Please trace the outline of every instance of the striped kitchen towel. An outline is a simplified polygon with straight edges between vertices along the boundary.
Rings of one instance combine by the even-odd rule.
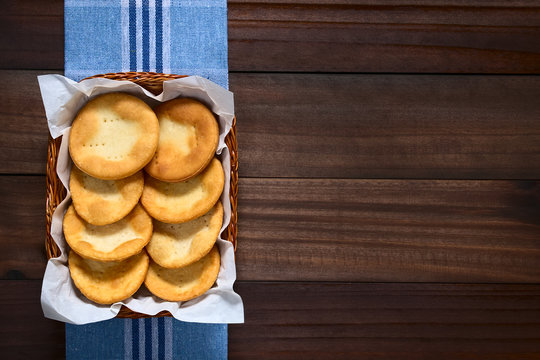
[[[66,359],[89,360],[99,359],[116,360],[147,359],[187,360],[206,359],[227,359],[227,324],[205,324],[181,322],[169,317],[146,319],[116,319],[85,325],[76,325],[66,324]]]
[[[146,71],[203,76],[224,87],[228,87],[227,40],[227,15],[226,0],[65,0],[65,76],[77,81],[92,75],[111,72]],[[66,359],[227,359],[227,324],[209,324],[187,323],[168,317],[145,319],[116,319],[85,325],[66,325]]]
[[[110,72],[145,71],[204,76],[224,87],[228,88],[227,25],[227,8],[226,0],[65,0],[65,76],[77,81],[92,75]]]

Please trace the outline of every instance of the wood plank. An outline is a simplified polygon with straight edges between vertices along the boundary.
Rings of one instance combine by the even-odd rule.
[[[256,74],[236,74],[231,77],[231,89],[235,92],[241,175],[251,177],[392,178],[471,178],[490,179],[507,178],[538,179],[540,175],[540,126],[539,117],[540,77],[484,76],[344,75]]]
[[[536,283],[540,281],[540,181],[439,181],[417,180],[344,180],[248,179],[242,178],[239,189],[239,242],[237,254],[237,277],[242,280],[317,281],[446,282],[509,282]],[[44,177],[0,176],[0,191],[5,204],[0,211],[0,278],[42,278],[45,261],[43,252],[44,230]]]
[[[253,74],[231,73],[231,90],[235,92],[241,176],[250,177],[392,178],[523,179],[540,179],[540,106],[540,77],[522,76],[350,75],[298,74]],[[4,140],[0,145],[0,173],[43,174],[45,170],[47,131],[36,76],[45,73],[40,71],[0,71],[0,94],[5,102],[0,111],[0,134]]]
[[[540,67],[540,10],[537,3],[529,1],[453,1],[442,4],[438,1],[408,0],[376,2],[372,0],[351,1],[307,0],[254,1],[236,0],[228,2],[229,50],[229,67],[233,71],[402,72],[499,73],[540,73]],[[35,69],[63,69],[63,0],[46,1],[28,0],[15,2],[4,1],[1,8],[5,9],[0,17],[0,30],[4,35],[0,43],[3,55],[0,59],[0,68]]]
[[[537,359],[540,355],[540,285],[395,284],[305,283],[239,282],[234,287],[242,297],[245,305],[246,324],[229,326],[229,359],[348,359],[355,358],[422,359],[435,357],[443,359]],[[39,302],[40,280],[0,281],[0,352],[8,359],[25,358],[62,358],[64,353],[64,326],[60,323],[43,318]]]
[[[294,4],[311,4],[320,5],[324,4],[345,5],[361,5],[402,6],[406,5],[411,6],[470,6],[478,5],[475,1],[451,0],[444,0],[444,4],[442,5],[442,1],[436,0],[294,0]],[[478,3],[484,7],[500,7],[517,8],[521,7],[540,8],[540,4],[535,0],[491,0]],[[228,3],[249,4],[288,4],[292,3],[291,0],[233,0],[229,0]]]
[[[241,282],[235,286],[245,303],[246,324],[229,326],[229,357],[237,359],[371,359],[375,358],[388,359],[531,359],[540,357],[540,287],[536,285],[452,285],[416,284],[253,283]]]
[[[239,189],[239,235],[237,255],[238,278],[243,280],[330,281],[470,282],[540,282],[540,181],[443,181],[419,180],[346,180],[241,179]]]
[[[65,327],[63,323],[44,318],[40,303],[41,281],[30,281],[0,281],[0,353],[4,359],[60,359],[65,358]]]
[[[41,279],[44,273],[47,258],[44,247],[45,235],[45,218],[46,188],[44,176],[0,176],[0,196],[3,204],[0,208],[0,258],[0,273],[2,279],[23,279],[28,278]]]
[[[63,0],[50,0],[46,1],[34,0],[24,0],[18,1],[0,0],[0,5],[3,11],[0,15],[0,31],[3,35],[0,39],[0,47],[2,54],[0,58],[0,68],[21,69],[64,69],[64,49]]]
[[[329,1],[314,3],[246,3],[229,6],[229,62],[231,70],[254,71],[396,72],[459,73],[535,73],[539,72],[540,46],[536,40],[540,34],[540,9],[533,7],[522,7],[518,8],[485,6],[486,2],[469,2],[449,6],[433,1],[426,5],[426,2],[404,1],[390,6],[361,1],[354,4],[333,4]]]
[[[0,145],[0,173],[44,174],[46,170],[48,131],[45,113],[36,76],[48,73],[44,71],[0,71],[0,95],[3,99],[3,105],[0,111],[0,135],[3,139]]]

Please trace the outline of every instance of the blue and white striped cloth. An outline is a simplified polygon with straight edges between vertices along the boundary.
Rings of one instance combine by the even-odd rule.
[[[77,81],[92,75],[111,72],[148,71],[203,76],[224,87],[228,87],[227,40],[227,15],[226,0],[65,0],[65,76]],[[186,323],[168,317],[145,319],[116,319],[85,325],[66,325],[66,359],[95,359],[227,359],[227,324],[208,324]]]
[[[227,13],[226,0],[65,0],[65,76],[77,81],[89,76],[105,72],[144,71],[197,75],[207,78],[226,88],[228,84],[227,25]]]
[[[227,359],[227,324],[202,324],[181,322],[169,317],[162,318],[140,319],[116,319],[85,325],[76,325],[66,324],[66,359],[89,360],[101,359],[114,360],[151,359],[181,360],[212,359]]]

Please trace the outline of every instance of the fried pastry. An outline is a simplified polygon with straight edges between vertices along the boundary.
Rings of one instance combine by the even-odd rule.
[[[83,258],[73,251],[71,251],[68,259],[71,279],[72,278],[75,285],[85,297],[99,304],[111,304],[128,298],[134,294],[141,286],[146,276],[149,265],[149,258],[145,251],[122,261],[112,262],[103,262]]]
[[[137,205],[126,217],[114,223],[108,225],[100,226],[90,224],[83,220],[76,212],[72,204],[68,209],[64,216],[63,227],[65,238],[71,249],[86,258],[103,261],[115,261],[122,260],[138,253],[146,246],[149,241],[152,234],[152,220],[141,206]]]
[[[168,301],[188,301],[203,294],[212,287],[216,280],[220,269],[220,255],[217,246],[214,246],[208,254],[198,261],[194,263],[181,268],[173,269],[169,269],[161,267],[151,260],[151,262],[144,282],[149,291],[158,297]]]
[[[211,209],[219,198],[223,190],[224,182],[224,173],[221,163],[215,157],[201,174],[182,182],[170,183],[161,181],[146,175],[144,188],[141,198],[141,203],[148,212],[153,218],[166,223],[179,223],[188,221],[203,215]]]
[[[73,122],[69,139],[69,149],[72,159],[76,166],[86,173],[97,178],[107,180],[115,180],[127,177],[142,169],[154,156],[158,144],[159,130],[159,123],[153,110],[143,101],[131,95],[123,93],[109,93],[90,100],[79,112]]]
[[[128,215],[137,204],[142,193],[144,182],[144,178],[142,170],[126,178],[118,180],[103,180],[95,178],[83,172],[73,165],[70,178],[70,190],[74,207],[77,213],[87,222],[94,225],[107,225],[118,221]]]
[[[152,259],[160,266],[168,268],[176,268],[185,266],[197,261],[204,256],[211,250],[215,243],[219,234],[223,219],[223,205],[218,201],[215,206],[204,215],[188,222],[176,224],[169,224],[154,220],[153,233],[150,241],[147,246],[147,250]]]
[[[219,126],[212,112],[203,104],[195,100],[187,98],[181,98],[168,101],[157,106],[154,110],[158,116],[160,130],[159,141],[155,155],[145,169],[151,176],[162,181],[173,182],[183,181],[200,173],[213,158],[218,144],[219,132]]]

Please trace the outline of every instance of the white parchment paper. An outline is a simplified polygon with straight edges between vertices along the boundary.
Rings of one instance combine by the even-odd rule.
[[[116,316],[123,304],[135,312],[154,315],[163,310],[169,311],[176,319],[190,322],[213,323],[240,323],[244,321],[242,299],[233,290],[233,284],[236,278],[236,271],[233,246],[230,242],[222,239],[221,234],[230,222],[231,208],[228,196],[230,181],[230,154],[224,140],[231,127],[234,114],[233,93],[204,78],[193,76],[164,82],[163,93],[156,96],[139,86],[129,81],[118,81],[100,78],[87,80],[78,83],[59,75],[45,75],[38,78],[50,132],[53,138],[63,136],[57,166],[57,174],[68,191],[67,196],[55,211],[52,222],[51,233],[62,253],[60,257],[50,259],[47,264],[42,286],[41,301],[44,315],[49,318],[74,324],[85,324],[110,319]],[[202,296],[186,302],[168,302],[155,297],[143,285],[133,297],[109,306],[96,304],[85,298],[74,285],[69,274],[67,262],[68,247],[63,234],[62,227],[63,216],[71,201],[69,190],[69,177],[72,164],[68,151],[68,141],[72,121],[82,106],[90,99],[98,95],[118,91],[133,94],[153,107],[161,102],[180,97],[188,97],[196,99],[204,103],[217,115],[220,129],[219,142],[216,154],[221,161],[225,172],[225,186],[221,199],[224,209],[224,220],[220,235],[217,241],[221,256],[221,267],[216,284]]]

